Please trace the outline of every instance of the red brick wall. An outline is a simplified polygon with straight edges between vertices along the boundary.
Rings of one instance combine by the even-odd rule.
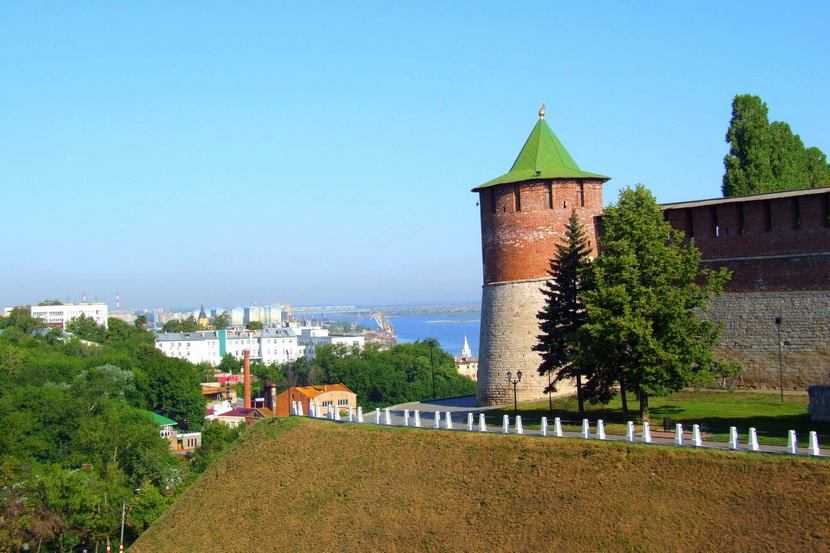
[[[830,288],[830,212],[830,193],[801,195],[795,198],[735,201],[718,205],[676,209],[669,206],[666,210],[667,219],[675,227],[691,235],[708,265],[713,267],[726,266],[735,273],[727,288],[732,291],[777,290],[817,290]]]
[[[554,253],[555,248],[564,235],[564,231],[571,213],[574,209],[587,230],[592,250],[596,253],[596,219],[602,212],[602,180],[548,180],[503,185],[479,191],[481,219],[482,251],[485,284],[500,282],[546,278],[550,259]]]

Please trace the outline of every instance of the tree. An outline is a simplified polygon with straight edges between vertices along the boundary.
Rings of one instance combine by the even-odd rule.
[[[786,122],[769,122],[767,106],[760,97],[751,95],[736,95],[732,104],[732,115],[726,137],[731,149],[724,159],[725,173],[723,178],[722,191],[725,196],[738,196],[783,190],[818,187],[830,184],[830,168],[823,153],[817,148],[806,148],[798,135],[794,133]]]
[[[581,297],[583,289],[583,276],[590,263],[589,256],[590,252],[583,227],[573,210],[567,225],[564,241],[557,245],[555,253],[551,260],[548,274],[550,278],[540,292],[546,297],[545,307],[537,314],[540,331],[538,342],[532,349],[541,355],[542,360],[538,368],[539,374],[552,376],[550,385],[545,389],[545,393],[551,393],[556,384],[564,379],[575,378],[580,413],[584,412],[584,401],[582,385],[583,372],[576,361],[577,333],[585,320],[585,312]]]
[[[96,323],[94,319],[83,314],[73,319],[65,326],[68,331],[82,339],[98,343],[103,343],[106,337],[106,329]]]
[[[230,316],[227,312],[223,312],[214,318],[212,324],[215,330],[221,330],[226,329],[231,325],[231,320]]]
[[[666,221],[653,195],[642,186],[622,190],[616,205],[609,206],[604,213],[601,254],[592,266],[589,285],[583,295],[587,318],[580,330],[579,361],[593,372],[591,392],[607,398],[615,382],[622,382],[639,396],[641,417],[647,418],[649,396],[672,393],[717,368],[712,356],[712,348],[718,336],[718,326],[697,315],[715,294],[719,293],[730,276],[726,268],[715,272],[701,268],[699,252],[681,231],[676,230]]]
[[[253,331],[260,330],[262,330],[263,326],[262,322],[258,321],[251,321],[246,324],[246,329]]]
[[[198,324],[195,317],[191,316],[183,320],[173,319],[168,321],[163,325],[162,330],[164,332],[179,332],[183,333],[190,332],[194,332],[198,330]]]
[[[147,317],[146,316],[142,314],[137,316],[134,322],[135,327],[139,329],[145,329],[148,323]]]
[[[31,316],[31,311],[29,306],[14,307],[7,317],[0,318],[0,329],[7,328],[14,328],[25,334],[30,334],[36,329],[46,327],[42,321]]]
[[[231,353],[226,353],[222,358],[217,368],[218,371],[226,373],[237,374],[239,373],[242,367],[242,361],[237,359]]]

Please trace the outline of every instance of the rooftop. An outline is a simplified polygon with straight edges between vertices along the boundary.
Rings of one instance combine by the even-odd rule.
[[[783,191],[741,196],[708,199],[661,204],[662,209],[666,210],[690,208],[734,203],[754,201],[761,201],[790,198],[818,194],[830,193],[830,187],[825,187],[821,188],[817,188]]]
[[[543,104],[539,111],[539,118],[518,155],[511,168],[508,172],[473,189],[474,192],[487,188],[503,184],[520,182],[529,180],[559,178],[593,179],[608,180],[608,176],[581,170],[574,160],[545,121],[545,108]]]

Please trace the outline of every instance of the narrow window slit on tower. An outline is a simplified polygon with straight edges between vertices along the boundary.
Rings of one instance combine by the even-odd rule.
[[[742,236],[744,232],[745,220],[745,212],[743,203],[737,203],[737,214],[738,222],[737,233]]]
[[[516,184],[514,186],[514,203],[515,211],[521,211],[521,204],[520,185]]]
[[[712,225],[713,231],[713,236],[717,238],[720,236],[720,228],[718,218],[717,207],[712,205],[711,210]]]
[[[585,196],[584,183],[583,181],[579,181],[579,203],[580,207],[585,207]]]
[[[553,209],[553,183],[548,183],[545,190],[546,196],[546,207],[549,209]]]
[[[801,226],[801,222],[800,203],[798,197],[793,197],[792,200],[793,229],[798,230]]]

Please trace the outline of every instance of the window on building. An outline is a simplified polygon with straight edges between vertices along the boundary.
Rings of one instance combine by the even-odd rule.
[[[553,209],[553,183],[547,183],[545,190],[545,198],[546,204],[545,204],[548,209]]]
[[[764,222],[765,231],[770,232],[773,226],[772,216],[771,201],[767,200],[763,202]]]
[[[521,211],[522,208],[521,203],[520,185],[514,183],[514,208],[516,212]]]
[[[743,203],[737,203],[737,233],[742,236],[744,232],[745,220],[745,207]]]
[[[579,203],[580,207],[585,207],[585,196],[584,183],[583,181],[579,181]]]
[[[793,229],[799,229],[801,226],[801,221],[800,202],[798,197],[793,197],[792,201]]]
[[[711,214],[713,234],[714,237],[720,237],[721,231],[718,219],[717,207],[712,205],[711,210]]]

